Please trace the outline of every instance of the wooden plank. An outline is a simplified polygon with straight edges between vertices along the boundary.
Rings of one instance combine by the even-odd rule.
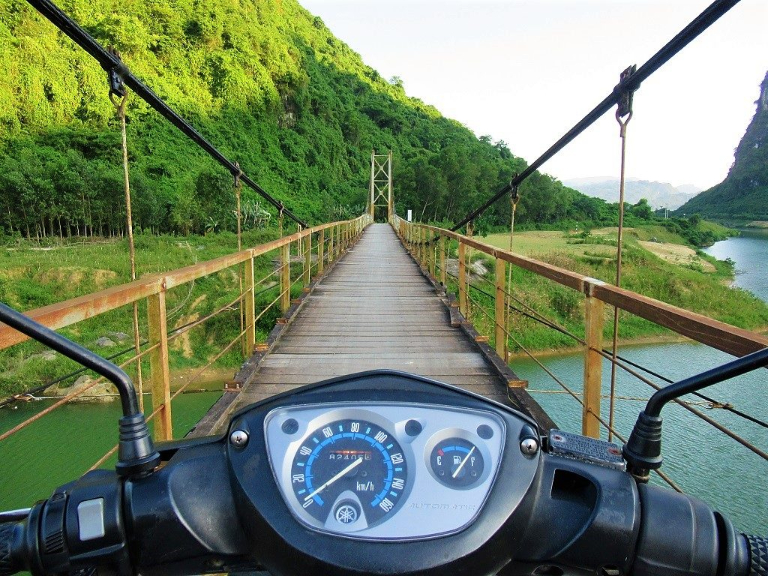
[[[607,303],[658,324],[706,345],[739,357],[764,348],[768,346],[768,336],[748,331],[660,301],[607,284],[594,284],[594,296]]]
[[[602,383],[602,357],[598,351],[602,351],[602,339],[604,320],[604,304],[596,298],[588,295],[585,299],[585,336],[587,344],[585,349],[584,368],[583,410],[582,417],[582,434],[594,438],[600,438],[600,422],[597,418],[600,414]]]
[[[286,374],[265,370],[258,377],[251,389],[257,389],[259,386],[269,384],[287,384],[304,385],[322,381],[336,375],[342,375],[337,371],[332,371],[321,373]],[[493,375],[489,372],[487,373],[458,375],[453,373],[449,374],[433,374],[428,377],[447,382],[452,379],[453,382],[457,382],[464,386],[487,386],[496,390],[500,390],[500,387],[492,384],[487,384]],[[500,393],[506,393],[502,390]]]
[[[466,279],[466,244],[460,241],[458,249],[459,275],[458,283],[459,285],[459,309],[462,315],[466,318],[467,316],[467,302]]]
[[[284,244],[281,249],[281,264],[282,268],[280,276],[281,304],[281,310],[284,314],[290,306],[290,285],[291,281],[290,276],[290,244]]]
[[[245,331],[245,343],[248,356],[253,353],[255,346],[256,338],[255,315],[255,293],[254,270],[254,262],[253,258],[249,258],[245,263],[244,272],[245,276],[244,289],[247,292],[244,297],[245,321],[246,326]]]
[[[507,355],[507,336],[505,332],[506,316],[505,312],[506,296],[505,285],[506,287],[506,277],[505,272],[506,268],[506,264],[502,259],[496,258],[495,277],[495,342],[496,352],[498,356],[506,361]]]
[[[324,270],[324,262],[325,256],[324,252],[325,246],[325,231],[321,230],[319,233],[318,246],[318,275],[322,274]]]
[[[151,296],[147,300],[149,346],[158,346],[149,353],[153,412],[158,411],[154,419],[153,436],[157,441],[171,440],[173,436],[170,391],[170,378],[168,348],[166,307],[165,291]]]

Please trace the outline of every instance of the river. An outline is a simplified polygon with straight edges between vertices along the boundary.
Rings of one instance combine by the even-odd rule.
[[[768,499],[765,490],[768,467],[765,461],[676,404],[664,408],[664,470],[688,493],[704,499],[729,516],[740,530],[763,534],[768,532]],[[113,446],[116,438],[119,402],[106,404],[75,404],[64,407],[0,444],[0,510],[29,506],[35,500],[49,496],[53,488],[79,476]],[[730,356],[697,344],[680,343],[622,347],[620,354],[676,381],[729,360]],[[721,259],[730,258],[735,261],[737,273],[735,285],[751,291],[768,302],[768,233],[746,232],[743,236],[717,243],[707,251]],[[530,361],[516,360],[512,367],[521,377],[529,380],[531,393],[564,430],[580,432],[580,406],[569,396],[558,393],[557,385]],[[706,394],[761,419],[768,419],[766,372],[761,370],[708,389]],[[183,435],[207,410],[221,392],[181,395],[174,405],[174,424],[176,436]],[[746,421],[726,411],[697,405],[699,409],[751,441],[764,451],[768,451],[767,429]],[[577,390],[581,390],[583,363],[582,354],[568,354],[545,359],[549,368]],[[616,429],[627,435],[643,405],[642,400],[617,400]],[[16,410],[0,409],[0,433],[45,407],[46,401],[19,405]],[[619,372],[618,396],[647,399],[650,394],[649,387]],[[609,382],[610,370],[607,361],[604,366],[604,382]],[[602,407],[603,414],[608,415],[608,404],[606,399]]]
[[[712,247],[705,249],[707,253],[721,260],[728,258],[734,261],[736,274],[734,286],[750,291],[764,301],[768,302],[768,229],[743,229],[740,236],[715,243]]]

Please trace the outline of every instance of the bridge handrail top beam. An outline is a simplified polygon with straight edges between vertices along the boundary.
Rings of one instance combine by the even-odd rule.
[[[691,339],[736,356],[741,356],[768,347],[768,337],[758,333],[743,329],[620,287],[543,262],[486,244],[477,240],[446,229],[424,224],[410,223],[413,225],[459,242],[493,257],[518,266],[546,278],[662,326]]]
[[[91,318],[178,286],[231,267],[302,239],[307,236],[336,226],[353,223],[367,217],[364,215],[357,218],[319,225],[263,244],[206,261],[170,271],[153,273],[131,282],[107,288],[103,290],[28,311],[23,314],[54,330]],[[28,337],[0,322],[0,351],[28,339]]]

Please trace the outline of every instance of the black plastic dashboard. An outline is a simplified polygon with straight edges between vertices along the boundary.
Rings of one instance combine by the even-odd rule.
[[[467,392],[412,375],[381,371],[347,377],[301,389],[301,393],[280,396],[252,407],[233,417],[228,435],[246,434],[249,440],[242,448],[228,442],[228,456],[235,496],[241,515],[262,541],[267,532],[278,534],[294,549],[291,559],[358,567],[362,570],[391,569],[392,558],[374,549],[384,543],[394,555],[402,545],[410,551],[399,560],[421,571],[433,562],[436,554],[445,560],[467,558],[501,528],[529,490],[538,470],[540,453],[524,454],[519,447],[521,436],[537,437],[536,423],[525,416]],[[484,554],[482,562],[499,562],[491,555]]]

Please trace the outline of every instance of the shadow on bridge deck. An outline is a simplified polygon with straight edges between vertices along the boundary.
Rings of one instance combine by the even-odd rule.
[[[225,423],[233,411],[276,394],[336,376],[376,369],[402,370],[453,384],[508,405],[523,406],[541,421],[542,411],[523,389],[515,389],[509,396],[506,382],[463,330],[451,326],[447,305],[400,242],[392,228],[386,224],[373,224],[367,228],[361,238],[313,288],[271,349],[247,378],[239,394],[233,399],[230,392],[203,418],[193,432],[196,436],[212,432]]]

